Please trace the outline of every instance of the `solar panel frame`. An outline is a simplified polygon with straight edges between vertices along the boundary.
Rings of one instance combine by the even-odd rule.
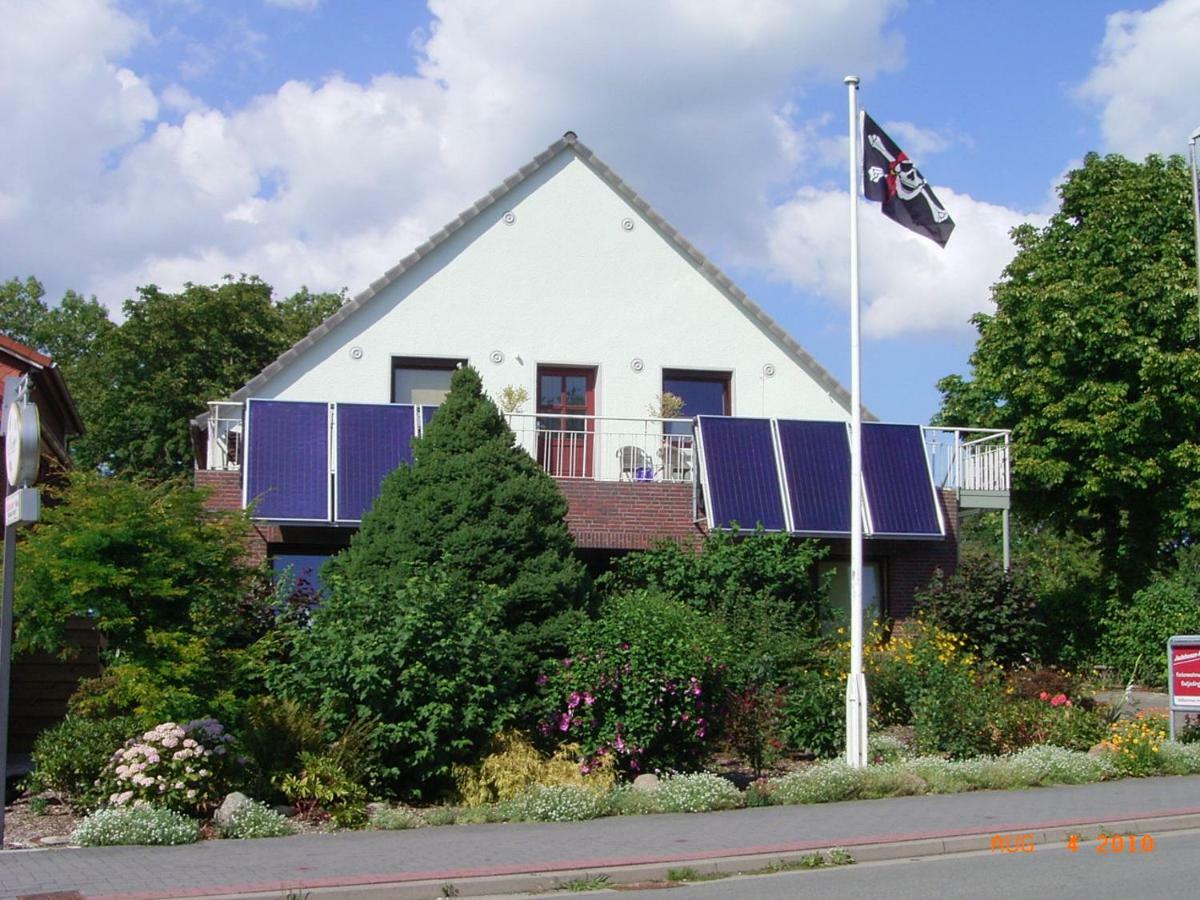
[[[696,420],[696,440],[700,465],[708,488],[705,499],[705,510],[709,528],[728,530],[735,521],[740,530],[757,529],[760,523],[765,532],[787,532],[787,502],[783,489],[778,460],[778,446],[772,419],[717,416],[698,416]],[[748,499],[765,501],[764,508],[777,504],[779,509],[766,511],[777,513],[768,520],[765,515],[749,525],[736,516],[719,515],[721,505],[734,498],[724,496],[727,492],[717,487],[719,480],[714,480],[713,467],[724,450],[718,448],[722,439],[712,430],[705,436],[705,428],[738,427],[744,423],[757,423],[766,433],[756,435],[758,446],[744,446],[740,448],[759,454],[759,475],[766,475],[766,464],[769,459],[770,478],[767,483],[753,486],[751,492],[759,495],[755,498],[741,497],[739,503]],[[769,440],[769,449],[761,442],[764,436]],[[741,487],[747,487],[751,484],[743,480]]]
[[[864,492],[868,513],[869,536],[873,538],[901,538],[911,540],[936,540],[945,538],[945,523],[925,444],[923,426],[908,424],[871,422],[863,425],[863,470]],[[896,502],[925,506],[922,511],[913,506],[897,511]],[[896,439],[912,435],[907,448],[897,443]],[[890,440],[894,451],[898,447],[909,454],[885,451]]]
[[[776,425],[780,449],[780,471],[786,488],[789,505],[789,529],[793,534],[823,537],[833,536],[841,537],[850,535],[850,452],[848,423],[838,420],[800,420],[778,419]],[[803,450],[807,452],[804,461],[810,462],[814,451],[821,454],[819,461],[825,467],[817,472],[816,484],[828,483],[822,477],[830,475],[829,467],[833,467],[835,479],[844,475],[844,498],[836,486],[832,491],[837,497],[836,501],[825,499],[819,504],[824,508],[815,512],[801,508],[804,498],[812,496],[798,483],[801,472],[800,461],[795,455]],[[820,436],[820,443],[814,447],[812,440],[795,447],[801,426],[809,431],[829,432]],[[839,458],[831,461],[824,453],[835,452]],[[837,517],[836,524],[826,517]],[[825,520],[813,523],[814,518]]]
[[[337,403],[334,410],[335,429],[334,476],[334,521],[340,524],[356,524],[361,522],[363,513],[373,504],[383,479],[400,465],[412,462],[412,441],[417,435],[417,407],[411,404],[385,404]],[[366,438],[351,431],[364,425],[359,416],[373,414],[375,420],[370,437]],[[361,474],[375,485],[374,491],[362,491],[363,485],[353,480]],[[390,419],[382,430],[378,427],[380,419]],[[369,502],[362,504],[363,495],[371,493]],[[370,471],[364,472],[364,461],[370,462]]]
[[[327,523],[331,520],[332,496],[331,462],[333,449],[331,445],[330,422],[331,404],[319,401],[300,401],[256,398],[246,400],[244,439],[246,456],[242,481],[242,505],[245,510],[252,502],[259,501],[252,518],[256,520],[285,523]],[[254,409],[265,410],[270,406],[279,407],[293,406],[298,413],[301,407],[308,407],[313,416],[312,426],[322,417],[324,423],[320,430],[321,437],[316,443],[323,441],[323,460],[320,464],[324,498],[324,516],[301,516],[272,514],[274,501],[268,493],[273,487],[251,493],[256,474],[254,461],[257,454],[254,442],[255,436]],[[304,441],[295,441],[290,445],[298,451],[305,449]],[[311,492],[315,495],[321,494],[319,490]],[[263,425],[260,419],[259,427],[270,427]],[[319,408],[322,416],[316,416]],[[310,438],[307,443],[315,442]]]

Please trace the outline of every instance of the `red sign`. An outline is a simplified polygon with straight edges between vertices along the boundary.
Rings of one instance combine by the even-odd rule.
[[[1170,647],[1171,685],[1171,698],[1173,707],[1200,708],[1200,640],[1186,643],[1172,643]]]

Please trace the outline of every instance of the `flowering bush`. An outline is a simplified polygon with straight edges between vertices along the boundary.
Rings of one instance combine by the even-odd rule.
[[[661,780],[653,793],[657,806],[664,812],[698,812],[738,808],[743,805],[741,793],[729,780],[710,773],[669,775]]]
[[[288,836],[296,833],[295,825],[284,816],[262,803],[254,802],[239,807],[233,812],[229,824],[220,828],[222,838],[247,839]]]
[[[782,733],[787,695],[782,688],[748,686],[741,690],[728,692],[723,717],[727,742],[749,765],[757,778],[762,776],[763,767],[776,763],[782,756],[784,749]]]
[[[1167,738],[1168,726],[1164,715],[1141,711],[1134,718],[1119,721],[1110,725],[1110,735],[1102,744],[1116,769],[1123,775],[1142,776],[1157,773],[1161,767],[1160,751]]]
[[[220,802],[246,760],[233,753],[234,740],[217,720],[208,717],[181,725],[168,721],[126,742],[124,747],[113,754],[100,782],[110,803],[115,806],[126,806],[140,800],[177,811],[204,813]]]
[[[1002,751],[1011,752],[1035,745],[1051,745],[1073,750],[1088,750],[1105,736],[1105,723],[1103,717],[1094,710],[1077,705],[1064,693],[1051,694],[1044,691],[1036,699],[1008,698],[997,709],[995,718],[996,742]]]
[[[509,818],[546,822],[581,821],[598,817],[606,813],[603,793],[581,785],[563,784],[550,786],[537,786],[506,804]]]
[[[543,733],[578,742],[584,751],[584,772],[609,756],[617,768],[632,773],[657,768],[688,770],[696,768],[710,752],[732,647],[725,630],[708,616],[674,600],[648,592],[635,592],[608,600],[599,618],[583,626],[573,643],[570,656],[557,665],[547,680],[548,695],[560,703],[542,727]]]
[[[299,774],[288,775],[282,780],[281,789],[288,800],[296,807],[299,816],[311,819],[329,818],[340,827],[356,827],[366,822],[366,789],[349,775],[344,766],[334,756],[305,753],[299,756],[303,767]]]
[[[93,813],[81,822],[71,835],[72,842],[83,846],[150,845],[175,845],[195,842],[199,836],[199,824],[175,811],[143,804],[124,808],[104,808]]]

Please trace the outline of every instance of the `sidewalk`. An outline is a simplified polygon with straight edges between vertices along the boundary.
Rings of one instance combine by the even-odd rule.
[[[160,898],[263,893],[280,900],[294,890],[313,890],[312,899],[337,896],[437,897],[444,883],[452,882],[461,895],[526,891],[537,882],[519,875],[553,872],[566,879],[572,870],[611,874],[621,866],[697,866],[698,862],[734,858],[743,869],[759,868],[786,854],[844,845],[862,860],[878,845],[910,841],[890,853],[907,856],[970,849],[959,836],[984,835],[983,850],[992,834],[1039,832],[1048,841],[1056,829],[1103,824],[1123,832],[1139,820],[1137,831],[1200,826],[1200,776],[1124,780],[1112,783],[1004,792],[984,792],[743,810],[703,814],[624,817],[563,824],[505,824],[428,828],[396,832],[352,832],[247,841],[209,841],[182,847],[147,848],[135,847],[6,851],[0,854],[0,898],[78,891],[85,897]],[[1175,820],[1156,823],[1143,820],[1176,816]],[[350,891],[323,891],[335,887],[358,888]]]

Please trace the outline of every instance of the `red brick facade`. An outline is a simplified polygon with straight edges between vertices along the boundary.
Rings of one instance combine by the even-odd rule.
[[[644,549],[665,538],[695,545],[707,530],[703,522],[693,523],[693,490],[691,485],[629,482],[602,482],[566,479],[557,481],[568,501],[567,524],[579,548],[616,551]],[[911,612],[914,593],[927,584],[937,569],[949,574],[957,568],[959,523],[957,499],[953,490],[943,490],[940,497],[948,537],[937,540],[866,540],[865,558],[883,563],[888,616],[903,618]],[[240,472],[196,471],[196,485],[213,490],[207,505],[213,509],[238,509],[241,505]],[[247,556],[256,563],[266,558],[269,546],[290,540],[277,526],[255,525]],[[833,555],[844,558],[849,556],[847,540],[830,541]]]

